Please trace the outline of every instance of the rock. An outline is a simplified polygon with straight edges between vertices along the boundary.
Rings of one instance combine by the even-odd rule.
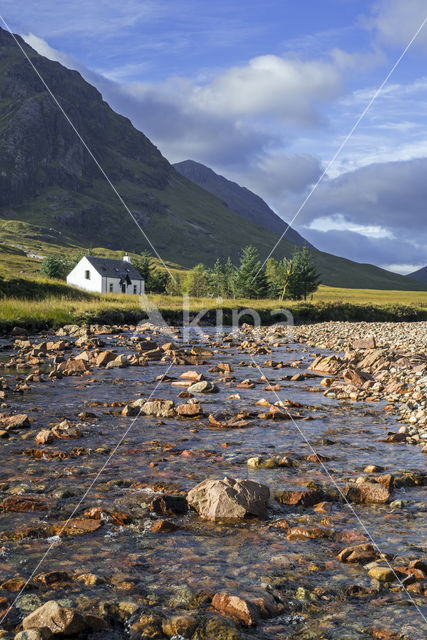
[[[187,389],[189,393],[193,394],[204,393],[215,393],[219,391],[216,385],[209,381],[201,381],[192,385]]]
[[[203,518],[215,521],[231,521],[241,519],[248,515],[266,517],[267,508],[270,492],[267,486],[248,480],[226,478],[222,480],[205,480],[190,491],[187,496],[187,501],[199,514]]]
[[[28,418],[27,414],[19,414],[11,416],[5,416],[4,414],[0,414],[0,423],[3,428],[7,431],[15,429],[26,428],[30,427],[30,422]]]
[[[288,532],[286,537],[290,540],[301,540],[308,539],[325,538],[330,536],[330,531],[324,528],[320,527],[312,526],[308,527],[304,526],[298,526],[296,527],[292,527]]]
[[[356,350],[361,349],[375,349],[376,347],[376,341],[374,336],[370,336],[368,337],[354,340],[351,344],[352,349]]]
[[[241,637],[233,623],[221,617],[215,616],[210,616],[212,617],[203,618],[198,624],[191,638],[199,640],[240,640]]]
[[[347,500],[361,504],[383,504],[387,503],[390,497],[390,490],[382,484],[366,481],[347,485],[345,491],[345,496]]]
[[[213,414],[209,414],[209,424],[214,427],[222,429],[241,428],[247,427],[250,423],[248,419],[247,420],[248,412],[243,411],[235,415],[227,412],[220,412]]]
[[[168,515],[166,516],[186,514],[188,510],[188,506],[186,498],[179,496],[162,495],[154,497],[150,506],[151,511],[159,515]]]
[[[344,381],[350,384],[354,385],[358,387],[362,386],[367,380],[371,379],[371,376],[357,369],[350,369],[350,368],[343,371],[343,377]]]
[[[53,635],[50,629],[45,627],[38,629],[31,629],[24,631],[22,631],[15,635],[14,640],[47,640],[52,639]]]
[[[322,489],[314,488],[312,489],[294,491],[279,491],[274,495],[278,501],[290,505],[298,506],[300,505],[305,507],[312,506],[322,501],[327,500],[328,497]]]
[[[16,336],[23,337],[28,336],[28,331],[24,328],[17,326],[12,327],[11,336]]]
[[[138,416],[139,414],[158,417],[174,417],[176,413],[174,402],[170,400],[153,399],[149,401],[144,399],[140,399],[126,406],[122,411],[122,415],[129,416]]]
[[[60,439],[78,439],[82,437],[82,434],[78,428],[72,426],[67,420],[65,420],[53,427],[51,431],[54,437]]]
[[[152,525],[151,530],[154,533],[160,532],[164,533],[173,532],[179,529],[177,525],[170,521],[166,520],[162,519],[164,520],[158,520]]]
[[[175,615],[162,621],[162,629],[164,634],[169,638],[175,637],[190,638],[196,626],[197,622],[195,617],[191,615]]]
[[[36,434],[35,440],[38,445],[51,444],[54,440],[54,436],[50,430],[45,429]]]
[[[345,362],[342,359],[335,355],[330,355],[328,356],[321,356],[316,359],[309,368],[314,371],[316,371],[333,375],[339,372]]]
[[[119,368],[124,368],[128,366],[128,359],[126,355],[124,354],[120,354],[113,360],[108,361],[106,365],[105,366],[106,369]]]
[[[156,614],[143,614],[138,621],[131,625],[130,629],[131,631],[131,638],[137,638],[143,640],[159,639],[163,637],[162,628],[162,617]]]
[[[65,376],[81,375],[85,373],[90,370],[88,364],[83,360],[77,360],[73,358],[69,358],[69,359],[65,361],[60,363],[56,368],[56,372],[61,374]]]
[[[384,467],[378,465],[370,464],[372,465],[368,465],[364,468],[364,472],[367,473],[374,473],[378,472],[379,473],[384,471],[385,470]]]
[[[117,356],[117,354],[109,350],[107,350],[98,354],[98,355],[95,360],[95,362],[96,366],[100,367],[104,367],[110,362],[115,360]]]
[[[246,626],[252,626],[256,625],[258,618],[255,607],[248,601],[240,597],[224,593],[216,593],[212,600],[212,605],[217,611],[230,617],[236,621],[242,623]]]
[[[0,585],[0,588],[8,592],[13,593],[17,593],[21,591],[30,589],[33,586],[32,583],[27,583],[27,580],[18,577],[8,580]]]
[[[72,535],[79,535],[87,533],[92,533],[96,531],[103,525],[103,521],[87,518],[73,518],[68,521],[54,525],[55,531],[57,535],[65,536]]]
[[[71,579],[70,575],[64,571],[49,571],[51,572],[41,573],[35,576],[34,582],[46,586],[55,586],[55,587],[69,583]]]
[[[40,511],[43,512],[51,510],[56,506],[56,502],[46,497],[33,494],[28,495],[22,494],[24,495],[16,495],[7,497],[0,505],[1,510],[9,512],[36,512]]]
[[[352,563],[367,564],[371,562],[377,558],[378,554],[374,547],[371,543],[362,543],[364,544],[355,545],[347,547],[341,550],[337,556],[337,557],[341,562]]]
[[[63,607],[57,602],[52,600],[47,602],[42,606],[24,618],[22,625],[24,630],[35,629],[40,629],[46,627],[55,635],[61,634],[68,635],[78,634],[84,630],[86,626],[84,619],[78,612],[70,608]]]
[[[260,468],[267,468],[271,469],[281,467],[290,467],[294,466],[293,461],[289,458],[285,456],[273,456],[268,458],[261,456],[256,456],[248,459],[247,462],[248,467],[255,469]]]
[[[376,566],[371,568],[368,573],[370,577],[374,578],[380,582],[392,582],[397,579],[395,574],[391,568],[387,567]]]
[[[92,573],[83,573],[85,574],[80,574],[76,576],[76,580],[83,583],[86,586],[95,586],[101,584],[102,584],[106,581],[102,577]]]
[[[196,403],[189,403],[185,404],[182,404],[177,407],[177,411],[178,415],[185,417],[190,417],[197,416],[201,414],[201,409],[200,404]]]

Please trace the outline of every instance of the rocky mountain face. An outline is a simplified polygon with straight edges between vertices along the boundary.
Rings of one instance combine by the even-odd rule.
[[[199,178],[193,172],[191,180],[173,167],[143,133],[135,129],[130,120],[114,112],[103,99],[99,91],[83,79],[79,73],[41,56],[20,39],[21,45],[163,259],[188,267],[200,262],[212,265],[218,257],[237,260],[243,246],[255,244],[264,258],[275,244],[285,224],[258,196],[212,173],[201,186],[200,171],[207,171],[202,165],[198,168]],[[66,246],[97,247],[138,252],[149,248],[146,240],[115,194],[84,146],[9,33],[0,28],[0,240],[6,236],[6,227],[15,222],[16,233],[13,242],[28,245],[32,236]],[[362,265],[320,252],[314,252],[323,283],[338,286],[405,289],[422,288],[422,284],[368,265]],[[275,257],[289,256],[305,241],[292,230],[281,243]],[[221,190],[211,185],[219,179]]]
[[[187,178],[209,192],[223,200],[231,210],[240,215],[259,224],[263,227],[280,235],[286,230],[288,224],[273,211],[262,198],[248,189],[216,173],[211,168],[192,160],[188,160],[174,164],[175,169]],[[311,245],[297,232],[290,227],[286,232],[286,239],[298,246]]]
[[[10,34],[0,28],[0,128],[0,205],[21,203],[26,197],[36,195],[44,187],[55,186],[78,191],[91,185],[94,178],[98,177],[99,171],[77,136],[54,102],[43,84],[17,47]],[[84,81],[78,72],[70,70],[41,56],[20,40],[27,53],[81,135],[89,144],[92,151],[101,164],[113,170],[112,178],[119,180],[142,181],[149,186],[161,189],[165,187],[172,169],[169,164],[144,134],[133,128],[129,120],[113,112],[96,88]],[[121,157],[135,161],[133,168],[115,160]]]

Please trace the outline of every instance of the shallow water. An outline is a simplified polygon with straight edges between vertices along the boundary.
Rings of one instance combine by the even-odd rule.
[[[172,533],[151,533],[154,516],[143,509],[155,490],[181,494],[206,478],[246,477],[268,485],[272,491],[303,488],[309,481],[342,488],[348,479],[360,475],[367,464],[381,464],[389,474],[425,469],[425,460],[420,447],[382,442],[388,431],[397,431],[396,418],[385,413],[381,403],[350,403],[324,398],[316,378],[293,383],[282,378],[300,372],[300,368],[262,368],[270,383],[280,383],[279,399],[297,401],[303,405],[297,427],[289,420],[274,422],[254,417],[244,429],[213,429],[206,418],[188,419],[129,418],[117,414],[121,409],[102,405],[148,397],[158,384],[154,378],[166,372],[170,364],[152,362],[146,367],[92,371],[90,375],[31,383],[31,391],[15,395],[10,403],[14,413],[27,413],[34,421],[30,430],[18,432],[18,437],[0,441],[0,496],[4,499],[12,490],[50,495],[67,490],[59,502],[58,514],[22,513],[0,513],[0,532],[11,532],[19,527],[66,519],[76,509],[76,515],[95,505],[137,513],[134,524],[120,527],[106,521],[97,532],[58,539],[26,539],[18,541],[0,539],[0,582],[16,576],[27,578],[34,572],[62,569],[71,573],[83,571],[105,577],[107,583],[85,588],[78,582],[53,590],[30,590],[42,601],[67,597],[78,603],[130,600],[149,602],[165,611],[187,610],[216,591],[255,594],[265,589],[280,593],[287,610],[284,615],[263,622],[256,630],[245,630],[250,638],[322,638],[341,639],[372,638],[372,627],[378,625],[412,639],[424,638],[420,596],[377,586],[361,566],[338,563],[335,553],[349,544],[339,539],[347,532],[372,538],[383,552],[409,558],[420,557],[425,550],[427,513],[423,487],[395,489],[392,499],[403,498],[404,509],[391,509],[389,505],[347,505],[334,502],[331,514],[316,513],[313,508],[289,507],[272,500],[268,521],[248,520],[234,526],[203,522],[194,512],[173,519],[181,528]],[[249,354],[227,348],[211,357],[208,364],[196,367],[173,366],[167,374],[176,378],[189,369],[196,369],[218,385],[221,392],[201,397],[205,414],[225,410],[264,410],[254,405],[261,397],[276,403],[277,395],[266,390]],[[86,450],[65,460],[35,459],[23,454],[23,450],[40,449],[32,438],[39,430],[66,418],[75,423],[80,411],[93,411],[99,419],[78,423],[85,438],[58,442],[43,448],[48,452]],[[248,470],[246,460],[253,455],[305,456],[314,452],[329,459],[322,464],[302,460],[297,468]],[[282,517],[292,526],[299,524],[324,526],[330,533],[330,538],[289,541],[284,530],[268,526]],[[267,360],[290,362],[308,357],[310,351],[298,343],[277,348],[269,355],[253,356],[260,366]],[[378,589],[376,597],[348,598],[343,591],[352,584]],[[228,362],[234,367],[228,383],[221,382],[221,374],[207,372],[217,362]],[[153,397],[175,399],[180,390],[162,381]],[[131,424],[131,429],[99,478],[97,474]],[[236,389],[236,383],[250,377],[256,384],[254,389]],[[5,368],[3,374],[11,383],[15,375]],[[115,348],[116,337],[101,337]],[[41,567],[36,565],[54,542]],[[238,392],[242,399],[227,399]]]

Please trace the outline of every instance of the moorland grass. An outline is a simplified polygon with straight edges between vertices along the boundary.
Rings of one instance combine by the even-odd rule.
[[[215,310],[221,307],[224,311],[224,323],[231,323],[231,309],[253,309],[259,312],[263,322],[270,323],[276,321],[270,311],[280,308],[287,308],[293,313],[296,322],[333,320],[376,321],[394,320],[411,321],[427,319],[427,292],[413,292],[342,289],[322,286],[308,301],[253,300],[245,299],[217,301],[211,298],[190,298],[190,314],[196,314],[204,310],[211,310],[204,318],[205,323],[215,321]],[[17,325],[34,330],[45,328],[56,328],[65,324],[81,324],[89,322],[110,323],[134,323],[147,317],[137,296],[117,294],[91,294],[66,286],[63,282],[46,279],[36,279],[28,282],[21,290],[22,296],[9,295],[13,289],[0,281],[0,328],[7,330]],[[182,296],[151,295],[147,297],[162,313],[166,321],[173,323],[182,323]]]

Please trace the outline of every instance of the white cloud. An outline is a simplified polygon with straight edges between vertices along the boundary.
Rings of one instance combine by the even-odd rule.
[[[189,98],[190,103],[205,112],[226,113],[237,117],[254,116],[268,117],[273,116],[287,122],[312,125],[319,120],[318,103],[336,98],[341,89],[341,76],[335,66],[328,62],[287,59],[273,55],[264,55],[252,59],[246,65],[229,69],[215,77],[209,84],[202,86],[194,86]]]
[[[378,37],[381,42],[388,43],[395,45],[406,46],[422,23],[427,16],[427,8],[425,0],[380,0],[374,4],[373,11],[373,16],[367,19],[365,24],[370,27],[376,30]],[[427,47],[427,23],[419,34],[414,44]]]

